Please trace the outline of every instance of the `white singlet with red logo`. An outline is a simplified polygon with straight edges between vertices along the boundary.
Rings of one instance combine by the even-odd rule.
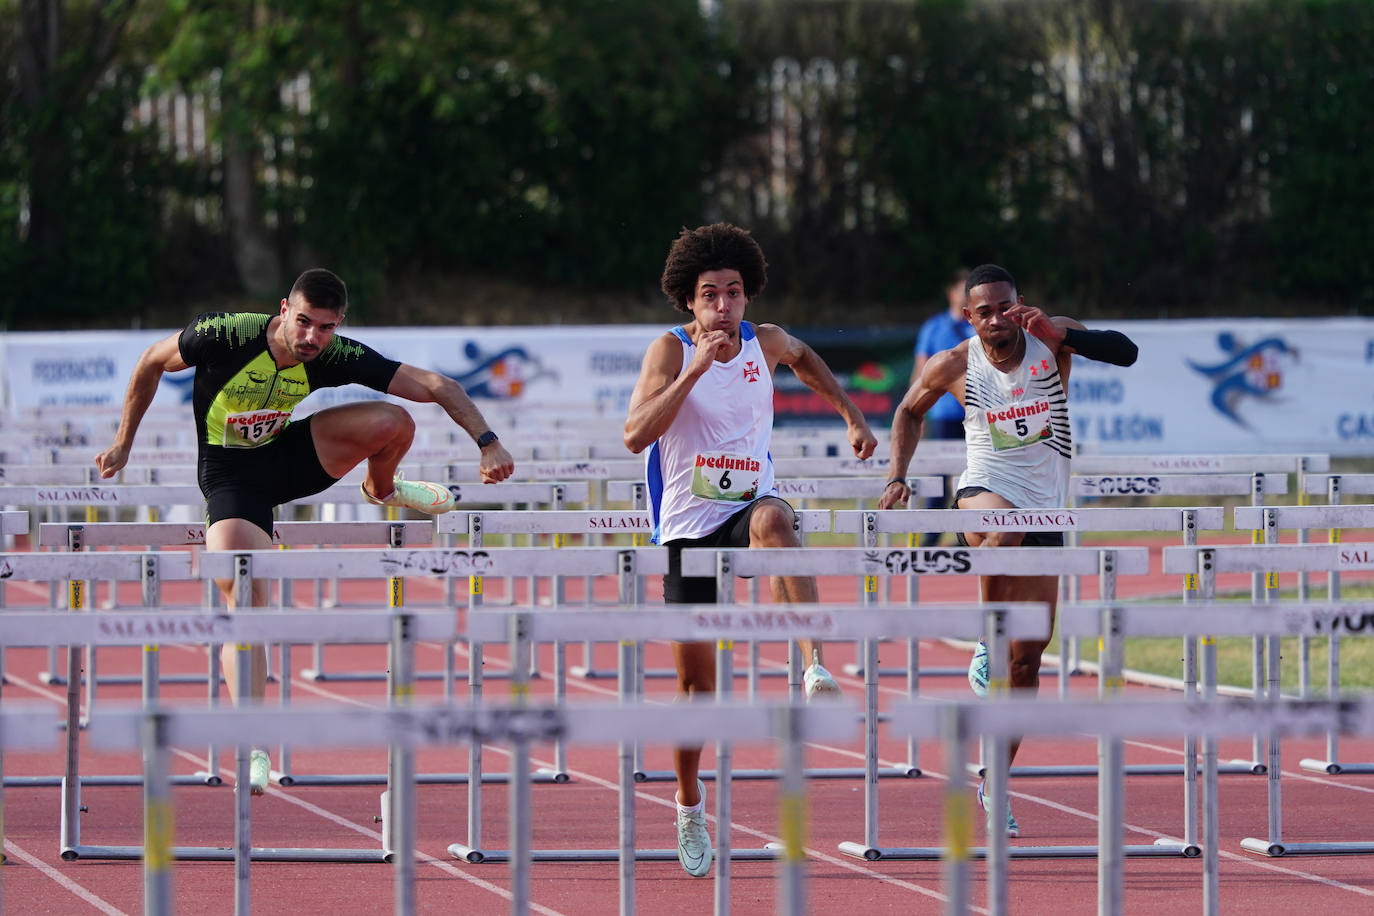
[[[1040,339],[1026,334],[1026,352],[1020,365],[1011,372],[1001,372],[991,365],[978,338],[969,341],[965,394],[965,428],[967,467],[959,481],[958,487],[981,487],[999,495],[1020,508],[1055,508],[1067,505],[1071,437],[1066,394],[1054,353]]]
[[[769,368],[751,323],[740,324],[741,352],[728,362],[716,362],[697,380],[666,433],[651,446],[646,455],[646,475],[656,543],[705,536],[720,527],[731,515],[761,496],[776,494],[772,461],[768,451],[773,421],[773,385]],[[671,331],[682,343],[682,366],[685,370],[694,357],[695,346],[680,326]]]

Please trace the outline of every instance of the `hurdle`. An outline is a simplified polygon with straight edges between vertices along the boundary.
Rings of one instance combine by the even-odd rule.
[[[101,645],[140,646],[155,638],[161,645],[231,643],[240,644],[321,637],[332,641],[388,643],[393,679],[389,693],[392,702],[411,693],[410,659],[416,640],[455,640],[457,628],[451,611],[437,610],[426,613],[364,612],[323,612],[306,616],[285,611],[221,613],[206,608],[190,609],[163,608],[155,611],[107,612],[92,615],[54,614],[47,612],[8,612],[0,616],[0,643],[12,646],[36,646],[92,643]],[[252,850],[252,858],[279,861],[386,861],[390,842],[384,841],[382,849],[352,849],[268,848]],[[137,859],[145,853],[142,847],[82,844],[79,814],[65,822],[60,854],[66,862],[81,859]],[[234,858],[234,851],[226,847],[177,847],[172,853],[177,859],[210,861]],[[248,793],[236,792],[236,837],[248,836]],[[246,754],[237,773],[237,785],[247,784]],[[106,713],[105,709],[87,725],[87,734],[94,734]],[[147,774],[124,779],[120,785],[146,785]],[[387,795],[383,795],[383,837],[388,838]],[[250,715],[267,713],[268,707],[245,706]],[[156,706],[157,696],[144,696],[144,706]],[[208,746],[219,740],[211,735]],[[186,780],[170,779],[184,785]]]
[[[0,714],[0,866],[8,862],[4,852],[4,753],[8,750],[50,750],[59,744],[60,731],[50,712],[32,704],[21,704],[19,709],[11,701]],[[0,911],[4,910],[4,883],[0,881]]]
[[[860,534],[864,547],[879,548],[879,534],[941,533],[971,531],[1038,531],[1061,532],[1073,535],[1083,531],[1179,531],[1186,543],[1195,543],[1198,530],[1221,530],[1224,526],[1224,512],[1220,507],[1178,508],[1123,507],[1113,508],[1013,509],[998,511],[963,509],[905,509],[880,512],[835,511],[834,531]],[[1061,637],[1061,663],[1057,672],[1060,696],[1067,696],[1069,675],[1067,640]],[[1103,600],[1115,598],[1115,581],[1098,570]],[[919,599],[919,580],[914,572],[907,580],[907,602],[914,603]],[[947,669],[926,673],[963,674],[962,670]],[[900,670],[883,673],[901,674]]]
[[[876,578],[886,575],[907,575],[913,570],[934,575],[1025,575],[1102,573],[1108,576],[1142,574],[1148,570],[1148,548],[1091,549],[1087,548],[1007,548],[984,550],[972,548],[833,549],[822,552],[788,548],[737,550],[698,548],[683,550],[683,575],[704,575],[714,571],[721,591],[733,587],[733,575],[862,575],[875,582],[869,594],[876,593]],[[865,734],[865,834],[862,842],[844,842],[839,847],[843,853],[871,861],[881,858],[939,858],[930,848],[884,847],[879,842],[877,740],[875,721]],[[865,710],[875,710],[877,703],[877,640],[864,640]],[[1084,856],[1095,853],[1095,847],[1043,847],[1037,852],[1044,857]],[[1183,855],[1185,845],[1134,847],[1129,854],[1145,856]],[[919,772],[914,743],[909,743],[909,767]],[[994,660],[989,651],[990,671]],[[1006,682],[999,677],[998,688]],[[940,512],[949,510],[909,510]]]
[[[533,642],[568,640],[583,634],[598,642],[619,641],[619,692],[622,705],[635,700],[635,647],[646,640],[715,641],[717,645],[717,704],[730,703],[734,640],[793,640],[799,637],[870,638],[888,634],[935,636],[984,633],[999,647],[1009,638],[1047,634],[1049,626],[1048,610],[1043,604],[955,605],[894,609],[822,604],[764,609],[713,605],[673,605],[651,614],[576,610],[558,611],[479,611],[469,615],[466,632],[473,643],[510,640],[510,657],[523,663]],[[732,769],[732,752],[727,742],[717,745],[717,769],[701,771],[700,778],[716,782],[717,824],[731,824],[732,779],[777,778],[777,771],[740,771]],[[772,859],[778,854],[775,849],[748,850],[732,849],[728,828],[721,828],[717,840],[717,912],[721,912],[721,880],[728,882],[730,860]],[[631,785],[644,777],[634,770],[633,740],[620,744],[619,759],[622,817],[632,817]],[[451,855],[471,863],[503,861],[511,854],[482,848],[470,833],[469,841],[448,846]],[[614,857],[613,850],[553,850],[532,852],[534,861],[602,861]],[[677,857],[674,849],[636,851],[635,860],[670,861]],[[876,734],[878,717],[871,705],[865,715],[868,732]],[[807,770],[804,775],[812,777],[850,774],[829,770]]]
[[[1277,735],[1308,736],[1334,730],[1349,734],[1374,732],[1374,705],[1365,697],[1312,701],[1265,703],[1249,700],[1215,699],[1169,702],[1124,700],[1082,701],[1011,699],[945,705],[911,702],[895,706],[889,713],[890,729],[923,737],[944,736],[949,769],[956,772],[964,760],[966,743],[975,735],[991,735],[1001,742],[1014,735],[1098,734],[1105,778],[1099,788],[1099,913],[1123,913],[1124,859],[1130,848],[1122,844],[1122,779],[1118,770],[1120,742],[1127,737],[1200,735],[1213,744],[1218,737],[1265,732]],[[946,786],[944,870],[948,914],[969,912],[969,860],[980,854],[987,859],[989,913],[1006,914],[1008,858],[1031,857],[1018,855],[1025,846],[1008,849],[1003,831],[989,827],[990,842],[985,851],[972,847],[965,800],[959,798],[959,787],[952,781]],[[1210,916],[1220,913],[1219,876],[1216,857],[1208,859],[1207,850],[1216,851],[1215,835],[1204,846],[1203,913]],[[991,812],[1001,812],[1006,801],[1004,792],[992,800]],[[1210,809],[1215,801],[1215,774],[1208,774]]]
[[[1374,570],[1374,548],[1335,544],[1301,545],[1233,545],[1208,548],[1166,548],[1164,554],[1165,572],[1196,564],[1200,577],[1213,582],[1217,572],[1249,572],[1262,574],[1273,587],[1266,587],[1266,603],[1272,603],[1277,587],[1277,570],[1288,571]],[[1374,853],[1374,843],[1286,843],[1282,840],[1280,742],[1278,736],[1270,736],[1268,743],[1268,832],[1266,838],[1246,838],[1241,845],[1249,851],[1271,856],[1331,853]],[[1368,608],[1338,615],[1333,610],[1341,605],[1318,605],[1328,616],[1326,633],[1361,633],[1370,620]],[[1267,670],[1268,699],[1276,703],[1281,697],[1277,634],[1266,637],[1270,647]],[[1280,604],[1287,611],[1295,605]]]
[[[219,734],[238,744],[295,741],[321,747],[394,746],[405,750],[498,740],[517,747],[561,735],[571,742],[597,744],[643,739],[657,743],[700,740],[781,742],[783,762],[790,777],[778,807],[785,847],[778,856],[781,910],[791,916],[805,912],[805,801],[800,773],[801,745],[808,740],[846,740],[854,732],[853,709],[842,706],[688,704],[667,723],[660,706],[591,704],[562,707],[516,704],[505,706],[408,706],[388,709],[331,711],[225,710],[197,713],[174,708],[113,711],[92,727],[91,742],[107,750],[142,748],[152,776],[165,771],[170,745],[201,742]],[[395,912],[414,913],[414,794],[410,791],[397,807],[396,846],[389,860],[396,866]],[[150,844],[144,858],[146,898],[150,913],[169,913],[172,877],[168,865],[179,849],[169,845],[170,831],[144,829]],[[526,913],[530,906],[530,807],[515,805],[510,809],[514,856],[510,861],[512,913]],[[633,823],[621,821],[620,913],[635,913]],[[251,860],[258,856],[235,844],[235,914],[249,915]],[[165,819],[170,809],[165,785],[153,779],[145,804],[145,825]],[[717,872],[717,912],[728,912],[729,875]]]

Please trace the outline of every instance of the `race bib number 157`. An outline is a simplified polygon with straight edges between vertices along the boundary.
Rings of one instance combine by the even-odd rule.
[[[290,413],[273,410],[261,410],[242,413],[229,414],[225,420],[223,443],[225,447],[254,447],[268,442],[283,430],[289,422]]]

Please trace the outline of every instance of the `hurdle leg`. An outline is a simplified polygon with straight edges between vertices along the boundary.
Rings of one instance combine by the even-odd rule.
[[[634,784],[639,767],[637,759],[638,744],[629,740],[621,740],[618,745],[619,860],[618,858],[620,916],[633,916],[635,909],[635,860],[636,837]],[[637,647],[635,642],[621,640],[618,650],[618,698],[621,705],[627,705],[635,693]]]
[[[969,909],[968,889],[973,832],[973,826],[963,782],[958,776],[966,769],[966,746],[969,738],[965,712],[957,705],[949,705],[943,715],[943,735],[946,769],[949,774],[943,792],[943,886],[947,900],[944,912],[950,916],[963,916]]]
[[[730,826],[732,822],[732,782],[731,778],[732,744],[728,741],[718,741],[716,749],[717,833],[714,894],[714,913],[718,916],[726,916],[730,911],[731,849]],[[723,639],[717,642],[717,676],[716,703],[729,702],[733,681],[733,640]]]
[[[805,910],[805,847],[807,818],[804,770],[804,731],[800,722],[800,710],[795,704],[779,711],[782,718],[781,777],[779,808],[780,833],[783,841],[779,871],[779,912],[788,916],[802,916]]]
[[[1203,778],[1202,782],[1204,797],[1202,849],[1203,859],[1203,916],[1216,916],[1220,913],[1219,862],[1218,740],[1215,735],[1207,734],[1202,739]],[[1203,698],[1210,701],[1216,697],[1217,665],[1216,646],[1214,637],[1202,637],[1202,686]]]
[[[79,753],[80,713],[81,646],[68,647],[67,660],[65,757],[64,776],[62,782],[60,849],[62,858],[70,862],[77,858],[76,849],[80,844],[81,791]]]
[[[166,716],[157,712],[148,712],[142,722],[144,810],[143,879],[145,914],[161,916],[173,912],[172,873],[173,808],[170,784],[170,747],[168,743]]]

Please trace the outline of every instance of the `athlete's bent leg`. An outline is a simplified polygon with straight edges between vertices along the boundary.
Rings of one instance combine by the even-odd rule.
[[[206,530],[206,550],[245,550],[270,549],[272,544],[270,535],[257,525],[244,519],[230,518],[214,522]],[[265,645],[250,645],[249,698],[259,702],[265,697],[266,679],[266,654]],[[221,663],[230,696],[237,703],[240,698],[238,681],[239,655],[236,645],[227,644],[221,647]],[[252,584],[252,606],[265,606],[267,602],[268,584],[266,580],[255,579]],[[224,598],[226,607],[232,610],[236,607],[232,580],[217,579],[216,583]]]
[[[692,700],[702,695],[709,695],[715,692],[716,667],[714,643],[709,642],[673,642],[672,650],[678,677],[678,696]],[[685,807],[695,806],[701,799],[699,792],[698,777],[702,746],[674,748],[674,766],[678,784],[677,799],[679,804]]]
[[[795,527],[795,513],[788,503],[776,497],[764,497],[758,501],[750,515],[749,524],[750,547],[794,548],[803,546]],[[814,576],[771,576],[769,580],[773,601],[780,604],[813,603],[818,602],[818,586]],[[803,669],[811,665],[813,660],[824,666],[822,644],[809,638],[798,638],[797,643],[801,653]]]
[[[394,489],[393,479],[400,463],[413,441],[415,429],[414,419],[400,406],[383,402],[366,402],[330,407],[311,416],[311,433],[320,465],[328,475],[339,479],[365,460],[367,464],[363,485],[367,493],[378,499],[389,497]]]

